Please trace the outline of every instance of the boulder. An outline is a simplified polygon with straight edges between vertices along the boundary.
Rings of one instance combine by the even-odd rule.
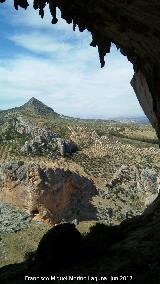
[[[53,272],[56,269],[61,268],[73,263],[81,257],[82,245],[83,244],[82,240],[83,240],[82,236],[78,230],[76,228],[74,224],[66,223],[55,226],[46,233],[41,240],[39,244],[36,252],[35,261],[42,264],[43,269],[45,270],[52,269]]]

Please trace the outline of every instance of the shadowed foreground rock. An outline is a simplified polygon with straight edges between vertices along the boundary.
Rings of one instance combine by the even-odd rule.
[[[80,233],[76,228],[74,224],[66,223],[55,226],[51,229],[44,235],[39,244],[36,254],[35,259],[35,263],[41,267],[41,271],[54,271],[63,267],[65,267],[73,263],[81,258],[82,243],[82,239],[83,239]]]
[[[111,276],[117,276],[120,280],[120,276],[132,276],[132,282],[128,277],[124,283],[131,283],[136,284],[140,283],[151,284],[156,284],[160,283],[160,273],[159,269],[160,255],[160,247],[159,243],[160,235],[160,214],[158,209],[156,213],[153,207],[153,211],[131,220],[123,222],[120,226],[114,227],[108,227],[103,225],[99,225],[91,230],[87,236],[82,238],[73,225],[69,224],[60,225],[51,230],[42,238],[34,260],[34,256],[25,262],[4,267],[0,271],[0,279],[1,283],[10,284],[19,284],[26,283],[24,275],[41,277],[42,276],[50,277],[55,275],[55,277],[72,275],[77,276],[97,276],[95,277],[107,276],[107,283],[110,283]],[[71,281],[67,279],[64,283],[72,283]],[[55,283],[60,283],[57,277]],[[78,283],[75,278],[73,283]],[[36,283],[41,283],[41,281],[36,281]]]

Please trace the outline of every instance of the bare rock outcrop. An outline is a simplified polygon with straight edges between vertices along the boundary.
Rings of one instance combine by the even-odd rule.
[[[147,206],[151,203],[157,198],[159,191],[160,187],[159,182],[159,177],[155,170],[147,168],[143,169],[140,172],[136,166],[130,166],[122,165],[116,172],[108,185],[110,189],[117,186],[124,190],[134,194],[140,198],[142,202],[144,202],[145,206]]]
[[[1,166],[1,176],[0,199],[3,202],[7,202],[21,208],[25,208],[36,220],[45,220],[51,223],[58,223],[62,221],[85,220],[96,219],[96,210],[91,203],[92,199],[97,193],[96,188],[91,181],[86,178],[68,170],[66,171],[59,168],[54,169],[52,168],[41,167],[38,165],[21,162],[9,162]]]
[[[115,173],[109,183],[106,184],[106,188],[101,191],[101,196],[97,205],[97,215],[98,219],[103,220],[107,224],[120,224],[123,220],[132,218],[132,217],[143,214],[145,210],[157,197],[160,189],[159,178],[158,174],[155,170],[147,168],[140,170],[135,166],[122,165]]]
[[[58,154],[62,156],[64,156],[68,154],[70,154],[70,155],[78,150],[78,148],[75,142],[71,141],[72,140],[66,141],[65,139],[61,138],[59,134],[54,132],[50,129],[46,127],[38,127],[36,124],[32,123],[20,116],[17,116],[12,118],[12,124],[16,132],[23,134],[28,135],[28,138],[23,145],[20,150],[23,153],[28,155],[31,154],[35,155],[39,155],[43,154],[48,155],[51,157],[54,155]]]

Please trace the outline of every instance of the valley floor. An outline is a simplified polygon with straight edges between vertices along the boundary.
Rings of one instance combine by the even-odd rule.
[[[149,124],[96,120],[82,120],[61,116],[34,98],[21,107],[0,112],[0,223],[1,227],[0,240],[0,279],[1,283],[26,283],[23,275],[41,275],[45,274],[64,275],[77,275],[102,277],[107,275],[108,279],[123,276],[122,280],[128,283],[136,283],[156,284],[160,283],[159,265],[160,261],[160,226],[159,228],[160,214],[156,199],[160,189],[160,152],[157,138],[153,129]],[[34,254],[41,239],[54,223],[73,222],[79,223],[77,228],[83,236],[84,244],[82,248],[83,255],[78,253],[79,248],[75,248],[76,262],[69,267],[67,263],[57,271],[54,266],[49,270],[39,261],[38,267],[34,260]],[[92,226],[98,221],[98,227],[93,235]],[[64,254],[59,244],[60,255],[63,263]],[[156,208],[149,209],[153,201]],[[79,283],[75,279],[72,283]],[[91,280],[84,282],[90,284]],[[64,283],[70,283],[67,279]]]

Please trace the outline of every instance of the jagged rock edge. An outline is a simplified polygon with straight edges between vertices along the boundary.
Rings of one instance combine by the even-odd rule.
[[[70,8],[66,13],[63,9],[62,11],[56,0],[42,0],[44,1],[38,0],[34,0],[33,3],[33,7],[35,10],[39,10],[39,15],[43,18],[45,13],[44,10],[46,6],[46,4],[48,4],[50,12],[52,16],[52,20],[51,23],[55,25],[58,21],[58,20],[56,16],[56,8],[59,8],[61,11],[61,17],[69,24],[73,23],[73,30],[75,31],[77,25],[79,27],[79,31],[82,32],[87,28],[87,30],[91,32],[92,36],[92,41],[89,46],[96,47],[97,45],[98,49],[99,57],[102,69],[105,65],[105,61],[104,58],[106,54],[110,52],[111,44],[111,40],[108,39],[108,42],[104,41],[104,39],[99,36],[97,36],[93,30],[92,31],[91,27],[87,27],[86,23],[82,22],[79,18],[79,22],[72,14],[72,12]],[[19,7],[20,7],[24,9],[28,9],[29,4],[27,0],[14,0],[14,7],[17,11]],[[7,0],[0,0],[0,3],[3,3]],[[84,10],[83,8],[83,12],[84,14]],[[117,48],[119,48],[118,45]]]

